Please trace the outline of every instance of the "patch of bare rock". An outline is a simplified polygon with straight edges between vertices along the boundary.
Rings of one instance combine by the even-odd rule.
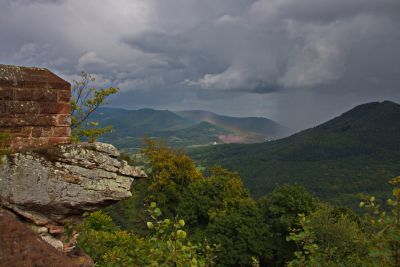
[[[75,248],[77,235],[67,242],[63,239],[64,223],[68,221],[79,221],[84,212],[93,211],[131,196],[131,188],[135,179],[146,178],[146,174],[139,168],[131,166],[125,161],[119,159],[119,152],[115,147],[109,144],[96,142],[90,143],[70,144],[35,150],[14,153],[4,157],[0,166],[0,204],[4,209],[0,209],[0,266],[91,266],[87,259],[77,265],[71,259],[80,260],[85,259],[84,253]],[[52,255],[59,255],[69,254],[69,258],[60,257],[57,261],[52,262]],[[22,257],[19,265],[12,265],[18,257]],[[34,261],[41,264],[32,265]],[[47,244],[51,245],[51,251]]]

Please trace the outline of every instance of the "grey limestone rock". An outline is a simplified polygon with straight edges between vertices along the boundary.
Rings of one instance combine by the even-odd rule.
[[[52,221],[61,222],[70,217],[76,217],[87,211],[91,211],[131,196],[130,190],[134,179],[147,177],[145,173],[139,168],[128,165],[126,161],[118,160],[119,152],[113,145],[95,142],[97,143],[89,143],[62,145],[51,148],[12,154],[8,156],[0,167],[0,200],[3,205],[38,225],[44,225]]]

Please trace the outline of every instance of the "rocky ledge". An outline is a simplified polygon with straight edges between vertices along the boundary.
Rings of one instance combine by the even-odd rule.
[[[131,196],[130,190],[134,179],[147,177],[145,173],[139,168],[128,165],[126,161],[118,159],[120,153],[113,145],[95,142],[91,143],[60,145],[55,147],[27,152],[16,153],[9,155],[3,159],[3,163],[0,167],[0,204],[37,225],[54,225],[61,224],[67,219],[79,217],[83,212],[95,210]]]

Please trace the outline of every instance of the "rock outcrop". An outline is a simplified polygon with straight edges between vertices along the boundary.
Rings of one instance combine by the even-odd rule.
[[[12,154],[7,156],[0,167],[0,204],[38,225],[57,225],[68,219],[78,217],[86,211],[91,211],[131,196],[130,190],[134,179],[147,177],[145,173],[139,168],[130,166],[124,161],[118,159],[119,153],[117,149],[110,144],[98,143],[84,143],[80,144],[59,145],[55,147]]]
[[[0,141],[0,266],[94,266],[93,261],[81,250],[75,246],[79,233],[74,233],[70,239],[64,232],[65,221],[80,219],[83,212],[95,210],[131,196],[131,185],[135,179],[147,177],[141,169],[129,165],[126,161],[120,160],[118,150],[110,144],[92,143],[71,144],[71,85],[47,69],[4,65],[0,64],[0,133],[5,132],[11,137],[4,141]],[[6,156],[1,156],[5,150],[13,153]]]

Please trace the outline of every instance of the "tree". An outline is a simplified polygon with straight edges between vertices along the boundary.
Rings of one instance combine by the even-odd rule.
[[[172,149],[162,142],[157,142],[149,138],[145,139],[145,146],[142,150],[143,154],[148,161],[147,172],[151,180],[148,190],[148,202],[157,202],[165,215],[170,216],[177,216],[177,208],[181,200],[182,194],[186,187],[195,181],[200,180],[204,178],[200,171],[196,168],[195,162],[181,151]]]
[[[230,206],[242,199],[248,199],[250,196],[248,191],[244,187],[239,175],[235,172],[231,172],[218,166],[211,168],[209,177],[199,180],[196,182],[189,185],[182,196],[182,200],[179,206],[179,214],[184,217],[190,226],[206,226],[210,221],[218,212],[225,211],[230,208]]]
[[[255,258],[257,262],[261,258],[271,258],[271,254],[270,243],[271,245],[270,232],[268,226],[262,222],[261,215],[256,203],[250,198],[238,200],[235,204],[234,202],[227,210],[217,210],[214,216],[204,231],[204,236],[212,243],[219,244],[219,250],[216,251],[217,261],[217,266],[252,266]]]
[[[327,204],[321,204],[316,211],[306,216],[300,213],[299,218],[300,227],[292,230],[286,240],[296,242],[299,248],[295,253],[296,258],[291,261],[289,266],[368,266],[362,261],[367,255],[367,250],[365,245],[363,245],[366,236],[361,227],[359,218],[352,212],[342,208],[338,208]]]
[[[91,85],[91,83],[95,82],[95,78],[91,75],[85,72],[81,72],[81,79],[78,81],[74,80],[72,88],[71,113],[71,126],[73,138],[76,140],[87,140],[91,142],[95,141],[97,137],[112,130],[111,126],[101,127],[100,128],[98,122],[88,121],[90,117],[98,108],[106,103],[106,100],[110,95],[118,93],[119,89],[114,87],[102,88],[97,88]]]
[[[217,259],[217,266],[251,266],[254,259],[270,256],[270,251],[268,247],[269,241],[269,230],[267,225],[262,222],[261,214],[255,202],[250,196],[249,192],[245,189],[239,175],[235,172],[229,171],[220,167],[214,167],[209,171],[210,176],[190,184],[183,194],[178,211],[181,216],[187,221],[192,238],[197,242],[201,241],[205,238],[212,243],[218,244],[220,248],[216,251]]]
[[[368,237],[366,241],[368,248],[369,262],[375,266],[393,266],[397,267],[400,266],[400,176],[394,178],[389,182],[393,187],[392,196],[393,194],[393,199],[389,198],[386,203],[386,205],[378,204],[374,196],[361,202],[359,207],[364,207],[368,210],[365,215],[365,219],[367,226]]]
[[[378,204],[374,196],[364,200],[360,203],[360,207],[365,207],[367,210],[361,225],[351,214],[340,212],[331,206],[325,205],[316,211],[308,215],[301,214],[300,219],[301,227],[293,230],[288,239],[295,242],[299,245],[299,249],[296,253],[296,258],[290,262],[289,266],[364,266],[368,267],[379,266],[391,266],[396,267],[400,266],[400,177],[396,177],[389,182],[395,187],[392,192],[394,199],[388,199],[386,205]]]
[[[271,263],[275,266],[283,266],[294,257],[294,253],[296,250],[296,246],[295,242],[286,240],[286,237],[289,233],[291,229],[299,226],[298,214],[308,214],[315,210],[319,201],[309,193],[302,187],[298,185],[284,185],[275,189],[274,191],[258,200],[258,205],[261,210],[263,222],[270,225],[272,234],[272,245],[273,255],[272,259],[265,258],[261,260],[261,264]]]

